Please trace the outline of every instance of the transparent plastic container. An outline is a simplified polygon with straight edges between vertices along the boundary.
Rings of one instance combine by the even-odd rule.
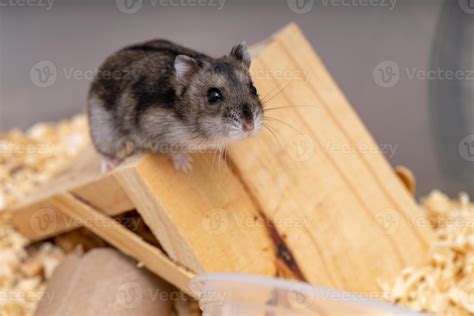
[[[193,278],[190,284],[191,289],[199,299],[199,303],[204,316],[231,316],[242,315],[251,316],[255,315],[270,316],[298,316],[309,315],[332,316],[367,315],[372,316],[392,316],[399,315],[422,316],[423,314],[400,308],[390,304],[344,292],[309,285],[305,283],[280,279],[234,273],[206,273]]]

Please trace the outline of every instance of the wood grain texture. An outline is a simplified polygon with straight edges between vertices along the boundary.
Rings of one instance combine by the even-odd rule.
[[[173,262],[161,251],[157,248],[145,242],[138,236],[122,226],[112,218],[102,214],[88,205],[84,201],[69,193],[54,195],[50,200],[53,205],[64,212],[69,216],[83,223],[90,230],[117,248],[124,253],[135,258],[141,262],[151,271],[192,296],[192,293],[188,286],[190,280],[194,274]]]
[[[138,211],[157,238],[169,257],[196,272],[228,271],[275,275],[276,271],[273,246],[262,219],[246,194],[244,188],[222,159],[214,154],[201,154],[194,157],[193,170],[190,174],[176,171],[166,157],[154,155],[146,155],[138,162],[121,168],[120,172],[114,173],[135,205]]]
[[[33,241],[44,239],[81,226],[81,223],[74,220],[55,207],[50,201],[51,197],[59,193],[70,192],[78,196],[105,213],[112,216],[135,208],[115,178],[111,175],[102,175],[100,171],[100,158],[92,146],[88,146],[74,159],[68,167],[49,182],[34,192],[27,199],[7,210],[12,214],[13,222],[23,235]]]
[[[348,103],[296,25],[291,24],[273,38],[253,61],[252,72],[258,76],[254,80],[259,90],[266,100],[266,124],[272,129],[278,140],[269,132],[263,132],[259,137],[242,142],[231,147],[229,157],[259,206],[270,221],[274,223],[279,235],[283,236],[305,280],[317,284],[368,294],[378,294],[377,280],[390,278],[398,274],[404,266],[420,264],[425,258],[432,235],[424,216],[382,155],[374,141]]]

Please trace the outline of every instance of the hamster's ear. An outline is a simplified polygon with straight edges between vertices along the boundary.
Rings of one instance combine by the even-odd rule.
[[[231,49],[230,56],[235,59],[242,62],[248,67],[250,66],[251,61],[251,57],[247,47],[247,43],[245,41],[240,44],[235,46]]]
[[[199,66],[197,61],[195,59],[185,55],[178,55],[175,59],[174,64],[175,72],[177,81],[184,84],[188,83],[191,78],[196,71],[197,71]]]

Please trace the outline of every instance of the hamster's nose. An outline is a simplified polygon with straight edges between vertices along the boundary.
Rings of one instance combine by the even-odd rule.
[[[248,120],[242,122],[242,124],[241,129],[242,127],[242,131],[247,132],[249,132],[253,130],[254,128],[254,122],[252,121],[246,121]]]
[[[245,103],[242,106],[242,118],[241,116],[242,121],[242,125],[241,127],[244,132],[249,132],[253,130],[254,129],[253,114],[250,108],[249,104]]]

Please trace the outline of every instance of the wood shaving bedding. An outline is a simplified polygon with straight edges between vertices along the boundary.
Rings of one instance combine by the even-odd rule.
[[[0,180],[2,184],[0,191],[0,209],[24,197],[35,187],[45,182],[62,169],[68,162],[89,140],[86,117],[82,115],[69,120],[53,124],[38,123],[25,132],[15,129],[7,133],[0,133]]]
[[[62,169],[68,162],[88,141],[87,128],[87,122],[85,116],[81,115],[70,120],[52,124],[38,123],[24,133],[16,129],[9,132],[0,134],[0,210],[27,196],[29,192],[37,186],[45,182]],[[32,315],[45,289],[46,282],[65,255],[63,250],[55,244],[48,242],[43,242],[33,246],[13,228],[7,214],[1,212],[0,217],[0,315]]]
[[[467,194],[461,193],[457,199],[452,200],[439,191],[433,191],[429,196],[422,200],[421,206],[426,210],[429,223],[435,229],[436,239],[431,248],[429,261],[423,267],[405,269],[393,283],[382,285],[386,299],[392,302],[406,306],[416,310],[428,312],[435,315],[456,316],[474,315],[474,204],[470,202]]]
[[[433,191],[420,205],[426,210],[430,225],[435,229],[437,237],[432,247],[429,261],[422,267],[405,269],[394,282],[381,284],[386,300],[418,310],[432,313],[436,315],[459,316],[474,315],[474,206],[466,194],[461,194],[458,199],[452,200],[438,191]],[[72,119],[53,124],[37,124],[24,133],[16,129],[0,135],[0,209],[25,197],[33,188],[45,182],[62,169],[68,162],[89,140],[85,115],[80,115]],[[74,244],[78,232],[71,233],[69,243],[67,235],[56,239],[54,243],[44,241],[33,247],[28,245],[28,241],[13,228],[6,214],[0,213],[0,315],[32,315],[52,272],[64,256],[64,245]]]

